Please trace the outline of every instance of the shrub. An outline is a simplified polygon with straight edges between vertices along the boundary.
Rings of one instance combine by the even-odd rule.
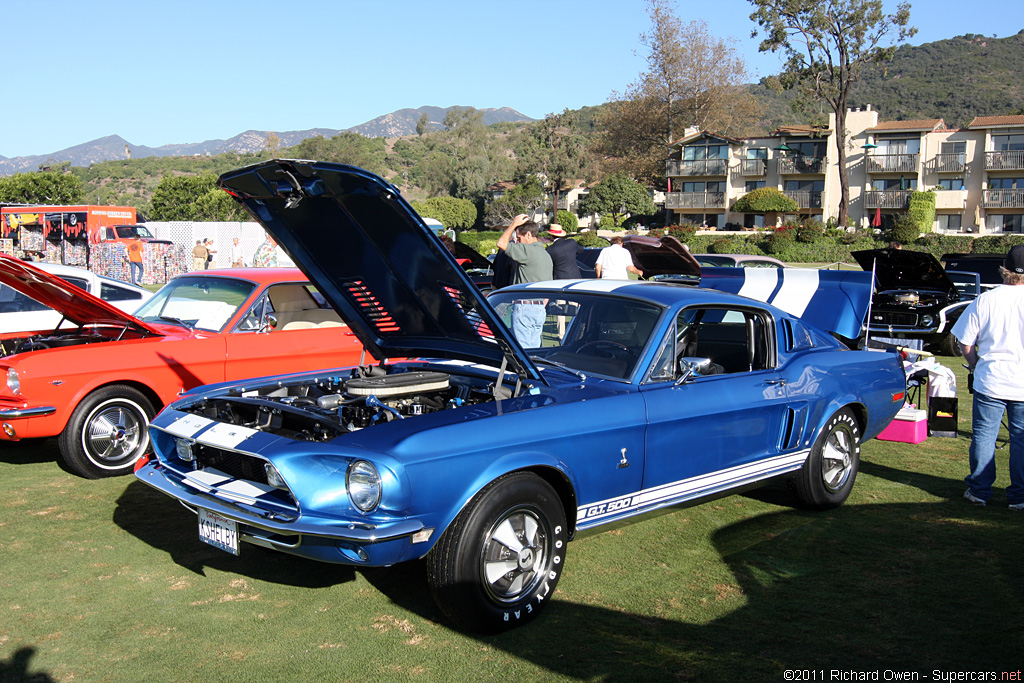
[[[795,241],[797,224],[792,223],[787,223],[767,234],[765,242],[765,249],[768,254],[777,255],[781,255],[791,247]]]
[[[681,241],[685,241],[692,238],[696,234],[698,227],[694,224],[689,222],[685,222],[680,225],[669,225],[664,228],[664,234],[670,235],[677,238]]]
[[[732,210],[736,212],[747,213],[793,213],[799,210],[795,201],[776,188],[765,187],[752,190],[738,199],[734,204]]]
[[[586,231],[579,234],[573,238],[583,247],[601,247],[608,246],[610,243],[605,239],[599,236],[596,231]]]
[[[806,220],[796,228],[796,241],[811,244],[818,242],[824,235],[824,225],[816,220]]]
[[[919,223],[909,213],[900,215],[896,220],[893,226],[887,233],[887,239],[892,242],[895,242],[906,245],[914,243],[920,235],[921,231]]]
[[[906,216],[914,222],[918,229],[918,236],[922,233],[931,233],[935,217],[936,194],[932,191],[912,191],[910,198]]]
[[[743,249],[745,240],[730,238],[717,238],[708,246],[708,252],[714,254],[724,254],[743,253],[741,250]]]
[[[578,229],[578,220],[575,214],[564,210],[560,210],[557,212],[555,222],[562,226],[567,233],[575,233]]]

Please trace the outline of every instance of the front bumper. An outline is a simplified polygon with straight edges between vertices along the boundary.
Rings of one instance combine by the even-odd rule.
[[[0,420],[13,419],[20,419],[34,417],[39,417],[51,415],[56,412],[56,407],[50,406],[39,406],[41,407],[0,409]]]
[[[428,544],[414,545],[411,537],[425,528],[420,520],[406,519],[375,523],[354,519],[330,519],[299,514],[294,516],[239,502],[227,501],[210,494],[198,491],[187,485],[176,472],[157,461],[151,461],[134,473],[140,481],[176,499],[192,511],[201,507],[238,523],[240,541],[315,560],[335,563],[368,566],[386,566],[422,556],[429,548]]]

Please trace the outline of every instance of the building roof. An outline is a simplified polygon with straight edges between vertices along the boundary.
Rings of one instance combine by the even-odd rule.
[[[909,120],[901,121],[886,121],[878,123],[876,126],[866,129],[867,132],[873,132],[914,131],[924,131],[947,130],[944,120],[940,118],[936,119]]]
[[[669,147],[678,146],[699,138],[708,137],[723,140],[731,144],[740,144],[743,142],[738,139],[707,131],[696,131],[689,134],[670,143],[669,142]]]
[[[805,125],[783,125],[772,131],[772,136],[795,136],[818,137],[825,137],[831,134],[833,131],[825,126]]]
[[[1024,125],[1024,115],[1007,115],[1005,116],[986,116],[976,117],[968,124],[967,128],[980,128],[995,127]]]

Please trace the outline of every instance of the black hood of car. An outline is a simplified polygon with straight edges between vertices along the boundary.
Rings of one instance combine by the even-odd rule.
[[[489,269],[493,266],[490,261],[470,246],[462,242],[454,241],[452,245],[451,249],[456,259],[465,260],[464,268],[485,269]]]
[[[392,185],[365,170],[345,165],[315,161],[272,160],[225,173],[217,183],[239,201],[279,243],[349,325],[370,353],[379,359],[422,356],[454,359],[500,366],[504,361],[524,379],[541,380],[538,370],[438,237],[431,231]]]
[[[675,237],[669,236],[658,238],[646,236],[628,235],[623,238],[623,246],[632,254],[634,262],[643,272],[645,277],[660,275],[684,275],[699,278],[701,273],[701,266],[697,260]]]
[[[887,248],[885,249],[856,251],[851,254],[864,271],[871,271],[874,266],[876,280],[880,291],[903,289],[926,290],[945,292],[951,295],[957,295],[958,291],[955,284],[935,257],[931,253]]]

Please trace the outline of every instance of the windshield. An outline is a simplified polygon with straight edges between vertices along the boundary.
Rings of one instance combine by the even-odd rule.
[[[663,310],[658,306],[625,298],[583,293],[524,291],[497,292],[487,298],[516,338],[535,362],[561,365],[576,371],[627,380],[636,371],[638,362],[652,335]]]
[[[146,322],[168,322],[188,327],[214,331],[220,331],[236,311],[249,297],[256,285],[250,282],[231,278],[191,277],[175,278],[162,288],[135,313],[136,317]]]

